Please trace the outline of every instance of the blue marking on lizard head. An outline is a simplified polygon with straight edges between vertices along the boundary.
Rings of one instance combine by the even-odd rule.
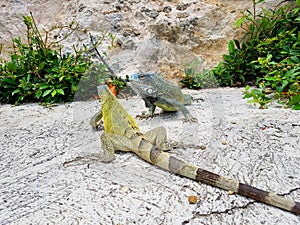
[[[140,73],[136,73],[130,76],[130,80],[137,81],[141,79],[146,77],[159,76],[159,75],[158,73],[148,74]]]

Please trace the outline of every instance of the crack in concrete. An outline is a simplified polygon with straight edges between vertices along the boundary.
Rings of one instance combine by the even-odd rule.
[[[281,194],[279,194],[277,195],[283,196],[287,196],[296,191],[300,190],[300,187],[295,187],[297,188],[294,188],[285,193]]]
[[[191,218],[182,222],[182,225],[187,224],[188,224],[194,219],[202,217],[209,217],[215,215],[219,215],[231,213],[233,211],[240,209],[247,209],[249,206],[254,204],[255,203],[261,203],[257,201],[250,201],[243,205],[235,206],[226,209],[222,211],[212,211],[208,213],[200,213],[198,212],[194,214]],[[300,187],[295,187],[297,188],[290,189],[287,193],[277,194],[283,196],[287,196],[296,191],[299,191],[300,189]]]
[[[226,214],[238,209],[245,209],[249,207],[249,206],[254,204],[255,203],[259,203],[256,201],[249,201],[249,202],[241,206],[234,206],[229,208],[222,211],[214,211],[207,213],[196,213],[194,216],[194,218],[207,217],[214,215],[217,215]]]

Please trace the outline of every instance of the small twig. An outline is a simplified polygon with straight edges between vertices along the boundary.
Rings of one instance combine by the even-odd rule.
[[[92,35],[89,33],[91,43],[98,56],[100,59],[106,66],[111,75],[115,76],[115,73],[114,72],[105,61],[103,57],[101,55],[96,47],[96,45],[94,44]]]

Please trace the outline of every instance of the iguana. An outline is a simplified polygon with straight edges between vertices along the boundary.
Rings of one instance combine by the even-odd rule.
[[[158,127],[143,134],[139,129],[137,122],[133,119],[106,86],[99,86],[98,88],[102,103],[102,109],[91,118],[91,125],[95,128],[103,117],[104,125],[104,132],[100,137],[104,153],[100,157],[96,156],[92,156],[93,160],[107,162],[112,161],[115,157],[115,151],[120,150],[118,151],[132,152],[144,160],[160,168],[193,180],[208,184],[228,191],[283,209],[296,214],[300,214],[300,203],[288,199],[282,196],[264,191],[256,188],[205,170],[182,160],[174,157],[164,151],[168,148],[166,143],[167,135],[166,131],[164,127]],[[83,159],[83,157],[79,157],[74,160],[64,163],[66,165],[75,161]]]
[[[130,87],[138,94],[141,96],[144,101],[146,106],[150,110],[144,115],[140,115],[139,117],[147,118],[153,116],[156,106],[160,107],[165,111],[171,111],[171,112],[180,110],[185,117],[185,121],[197,122],[197,119],[193,117],[185,106],[186,104],[190,104],[192,99],[191,96],[183,94],[179,88],[175,85],[169,82],[157,74],[144,74],[138,73],[131,76],[130,81],[126,84]]]

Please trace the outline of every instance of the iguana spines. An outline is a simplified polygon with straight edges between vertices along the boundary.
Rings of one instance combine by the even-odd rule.
[[[104,131],[107,133],[118,133],[122,131],[124,131],[124,133],[119,133],[125,135],[125,128],[127,129],[131,129],[135,132],[139,132],[139,128],[137,123],[127,112],[112,93],[111,93],[106,85],[101,85],[99,86],[98,87],[98,92],[101,97],[102,107],[101,112],[103,117],[104,125]],[[115,118],[120,118],[117,122]],[[98,120],[102,118],[97,118]]]

